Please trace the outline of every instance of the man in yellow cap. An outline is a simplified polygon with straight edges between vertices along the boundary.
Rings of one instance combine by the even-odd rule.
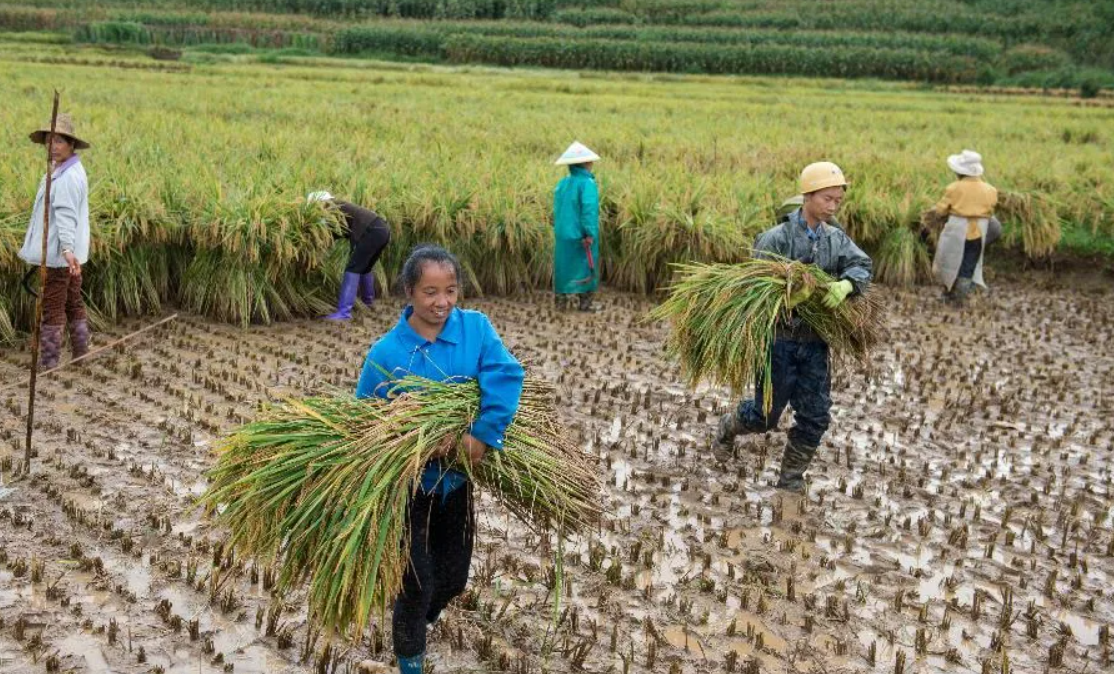
[[[786,406],[792,405],[796,424],[789,430],[777,487],[796,492],[804,492],[804,475],[830,422],[831,399],[830,394],[829,347],[812,329],[791,313],[789,318],[778,325],[771,360],[772,399],[769,414],[764,414],[763,387],[764,373],[759,373],[755,399],[744,401],[720,420],[713,446],[717,458],[723,462],[732,457],[734,438],[740,434],[765,432],[775,428]],[[822,301],[829,308],[836,308],[849,297],[864,292],[872,277],[872,261],[834,221],[848,184],[840,167],[830,162],[817,162],[805,167],[800,176],[801,206],[789,214],[785,220],[760,236],[755,247],[755,256],[776,256],[816,265],[837,280],[829,284]],[[790,309],[809,297],[806,292],[790,298]]]

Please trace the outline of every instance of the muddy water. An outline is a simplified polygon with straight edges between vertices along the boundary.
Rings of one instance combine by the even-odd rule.
[[[592,317],[553,312],[543,296],[469,303],[489,313],[510,347],[540,375],[557,382],[568,427],[602,461],[609,519],[594,536],[565,544],[566,593],[556,619],[545,579],[555,544],[530,535],[487,500],[480,504],[481,533],[472,569],[476,602],[452,608],[431,633],[430,656],[436,671],[771,672],[893,671],[900,657],[906,672],[1043,671],[1051,659],[1073,672],[1110,668],[1109,626],[1114,622],[1111,472],[1114,365],[1110,290],[1039,277],[1002,283],[963,314],[943,308],[929,291],[885,291],[891,315],[890,336],[870,373],[841,368],[836,374],[834,422],[811,472],[807,499],[789,498],[771,489],[791,414],[777,432],[738,440],[736,460],[724,469],[709,461],[708,442],[717,416],[735,403],[728,391],[705,386],[690,392],[661,355],[662,327],[640,322],[648,304],[638,297],[604,295],[605,311]],[[262,569],[216,552],[222,535],[207,526],[190,501],[203,489],[211,442],[269,398],[353,384],[367,346],[397,319],[398,304],[385,301],[346,327],[307,322],[240,330],[186,317],[114,355],[48,378],[41,385],[35,477],[15,480],[6,462],[0,478],[18,491],[0,502],[0,672],[45,672],[47,661],[73,672],[310,672],[321,643],[308,640],[301,597],[285,597],[272,618]],[[25,401],[19,391],[0,393],[0,463],[20,448]],[[389,663],[389,627],[377,623],[376,633],[342,654],[337,672]],[[17,380],[27,354],[0,351],[0,380]]]

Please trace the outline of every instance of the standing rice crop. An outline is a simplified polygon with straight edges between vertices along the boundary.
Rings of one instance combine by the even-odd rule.
[[[876,278],[883,283],[909,287],[922,280],[927,279],[931,272],[931,262],[927,249],[916,233],[908,227],[898,226],[891,230],[885,237],[875,258],[876,264]]]
[[[826,308],[821,301],[827,284],[836,280],[815,266],[779,258],[751,260],[740,264],[699,264],[677,265],[678,277],[671,287],[667,299],[649,314],[652,319],[670,321],[672,328],[666,342],[667,353],[679,360],[684,377],[693,385],[702,380],[728,386],[738,393],[754,382],[760,373],[763,377],[763,389],[768,394],[772,386],[770,358],[778,324],[790,320],[794,315],[812,328],[830,346],[837,357],[865,363],[870,350],[880,339],[880,304],[870,293],[844,302],[834,310]],[[806,289],[811,291],[810,297],[790,311],[788,305],[791,295]],[[768,410],[772,397],[765,394],[764,400]]]
[[[264,413],[260,419],[239,429],[219,445],[220,458],[209,474],[212,482],[202,502],[230,528],[230,542],[240,554],[278,563],[277,592],[285,592],[307,581],[310,618],[329,633],[358,637],[372,614],[384,614],[400,589],[408,558],[406,507],[425,465],[440,447],[459,440],[479,410],[479,388],[474,382],[452,385],[409,376],[393,383],[404,393],[389,401],[376,398],[360,400],[348,395],[291,400]],[[565,533],[585,530],[599,521],[601,485],[592,458],[581,452],[555,420],[551,386],[527,378],[516,418],[508,430],[503,451],[490,451],[477,468],[458,458],[453,462],[531,528]]]

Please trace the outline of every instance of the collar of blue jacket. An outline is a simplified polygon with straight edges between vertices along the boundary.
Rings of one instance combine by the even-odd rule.
[[[392,332],[397,332],[400,340],[407,346],[414,349],[429,345],[433,343],[418,334],[409,323],[409,319],[413,314],[414,310],[412,305],[407,305],[403,310],[395,327]],[[463,326],[462,325],[461,310],[454,307],[446,321],[440,333],[434,341],[441,341],[455,346],[461,342]]]
[[[582,176],[591,178],[595,179],[593,173],[588,169],[582,166],[578,165],[571,165],[569,168],[570,174],[578,176]]]

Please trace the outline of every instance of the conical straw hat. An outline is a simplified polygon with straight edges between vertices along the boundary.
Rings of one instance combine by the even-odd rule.
[[[580,142],[577,141],[572,143],[564,153],[556,160],[555,165],[572,165],[593,162],[600,160],[599,156]]]

